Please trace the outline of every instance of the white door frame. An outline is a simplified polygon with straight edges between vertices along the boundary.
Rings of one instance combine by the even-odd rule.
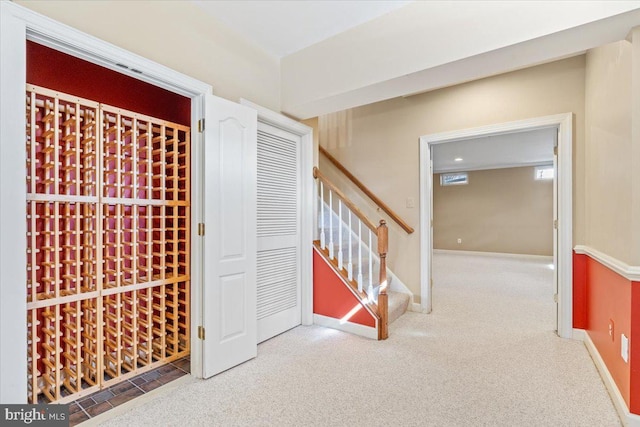
[[[431,272],[430,268],[433,250],[431,225],[432,214],[433,172],[431,162],[431,145],[505,133],[525,131],[548,127],[555,127],[559,128],[558,137],[557,197],[558,233],[557,255],[558,305],[558,335],[564,338],[571,338],[573,330],[572,247],[573,217],[572,207],[573,191],[572,171],[573,113],[566,113],[454,131],[421,136],[419,140],[420,160],[420,223],[421,309],[426,312],[431,312],[432,306]]]
[[[301,137],[301,156],[302,160],[301,169],[302,183],[301,206],[302,211],[300,241],[300,247],[303,251],[300,255],[301,280],[301,324],[306,325],[313,325],[313,258],[312,246],[313,238],[314,206],[315,200],[314,196],[313,163],[313,129],[308,126],[242,98],[240,104],[256,109],[258,113],[258,121],[265,123]]]
[[[1,0],[0,5],[0,91],[2,95],[0,99],[0,362],[0,403],[27,403],[27,393],[26,256],[26,224],[24,220],[26,193],[24,170],[26,159],[24,151],[26,98],[26,40],[30,40],[187,97],[191,98],[192,174],[191,222],[195,224],[202,221],[202,136],[197,131],[197,121],[202,117],[204,96],[213,92],[210,85],[156,63],[11,2]],[[197,326],[202,324],[202,290],[201,286],[202,255],[201,240],[197,234],[197,227],[192,227],[191,268],[191,373],[199,378],[202,373],[202,343],[197,337]]]

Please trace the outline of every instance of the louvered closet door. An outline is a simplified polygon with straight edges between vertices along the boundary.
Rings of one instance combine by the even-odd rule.
[[[257,228],[258,242],[257,265],[257,299],[258,343],[301,324],[301,295],[299,258],[300,248],[300,194],[301,190],[300,163],[300,137],[264,123],[258,123],[257,159]]]

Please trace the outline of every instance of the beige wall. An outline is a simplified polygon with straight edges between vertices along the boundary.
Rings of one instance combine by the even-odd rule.
[[[390,267],[416,295],[420,295],[419,234],[419,160],[418,137],[425,135],[523,119],[570,112],[574,114],[574,243],[584,243],[584,113],[585,57],[580,56],[406,98],[399,98],[353,109],[345,124],[349,129],[347,140],[339,144],[329,138],[321,139],[321,143],[350,170],[417,230],[410,236],[394,224],[390,224],[390,248],[388,258]],[[407,198],[413,198],[416,207],[407,208]],[[320,167],[325,167],[321,158]],[[370,204],[368,209],[375,210]]]
[[[440,249],[539,255],[553,256],[553,180],[535,180],[535,167],[519,167],[468,172],[469,181],[467,185],[440,186],[440,174],[434,174],[433,208],[434,220],[434,249]]]
[[[276,111],[280,111],[280,70],[279,59],[268,55],[238,36],[189,1],[53,1],[30,1],[18,0],[17,3],[61,22],[209,84],[213,86],[214,94],[235,101],[243,97]]]
[[[631,114],[632,120],[632,146],[631,153],[632,163],[631,180],[633,184],[632,193],[632,210],[631,219],[632,223],[631,238],[631,253],[630,258],[633,264],[637,266],[640,265],[640,27],[636,27],[630,33],[629,38],[632,42],[632,68],[631,72],[632,106]]]
[[[625,40],[588,51],[586,58],[586,79],[585,102],[586,126],[586,177],[586,228],[585,232],[586,244],[608,255],[633,265],[632,250],[632,201],[633,197],[632,172],[633,168],[632,147],[632,127],[631,114],[632,104],[631,83],[632,45]]]

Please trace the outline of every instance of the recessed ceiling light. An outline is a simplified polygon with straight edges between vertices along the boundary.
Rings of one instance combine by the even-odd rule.
[[[463,158],[458,157],[454,159],[455,162],[459,162],[463,161]]]

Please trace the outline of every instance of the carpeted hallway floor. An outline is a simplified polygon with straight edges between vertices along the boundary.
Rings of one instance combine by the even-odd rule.
[[[390,326],[390,338],[382,343],[319,327],[299,327],[259,345],[257,358],[206,381],[186,378],[179,386],[137,404],[122,414],[110,419],[98,417],[92,423],[103,421],[106,426],[488,426],[621,426],[609,396],[582,342],[560,339],[555,335],[551,275],[547,262],[514,258],[437,254],[434,263],[434,311],[431,315],[408,313]]]

